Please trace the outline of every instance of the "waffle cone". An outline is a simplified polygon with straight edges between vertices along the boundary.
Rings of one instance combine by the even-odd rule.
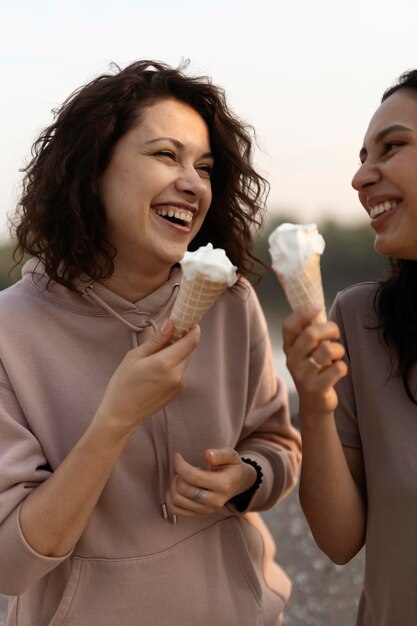
[[[288,301],[293,311],[303,306],[310,305],[318,305],[322,310],[318,316],[313,321],[313,323],[323,323],[327,321],[320,266],[320,255],[314,255],[309,264],[304,267],[304,270],[295,276],[288,277],[282,274],[277,273],[278,278],[283,288]]]
[[[188,280],[183,277],[178,295],[175,301],[170,317],[174,325],[174,331],[171,339],[171,343],[179,339],[193,326],[198,323],[205,313],[228,286],[226,282],[216,282],[209,280],[202,274],[197,274],[192,280]]]

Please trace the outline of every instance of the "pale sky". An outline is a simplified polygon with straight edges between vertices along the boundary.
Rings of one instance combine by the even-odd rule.
[[[117,0],[75,0],[71,2],[44,0],[0,0],[1,37],[0,42],[1,111],[0,144],[0,234],[6,234],[6,215],[13,208],[21,178],[18,170],[27,163],[32,143],[43,128],[52,122],[51,109],[58,106],[76,88],[108,69],[112,60],[122,66],[142,58],[159,60],[176,66],[182,59],[189,58],[191,74],[206,74],[225,89],[231,108],[242,118],[255,127],[258,141],[256,161],[261,172],[272,183],[268,206],[271,213],[293,214],[294,221],[319,221],[326,216],[349,224],[366,218],[349,183],[359,162],[358,153],[369,119],[377,107],[384,89],[393,83],[402,71],[417,67],[417,0],[257,0],[193,0]]]

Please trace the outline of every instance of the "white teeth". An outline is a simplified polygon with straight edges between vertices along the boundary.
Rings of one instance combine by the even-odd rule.
[[[377,205],[370,210],[370,217],[373,219],[379,215],[397,206],[400,203],[397,201],[386,201]]]
[[[180,211],[176,211],[175,214],[175,218],[188,223],[191,222],[192,218],[191,214]]]
[[[192,213],[180,210],[176,210],[172,209],[167,210],[164,208],[160,207],[154,209],[155,213],[163,217],[168,217],[172,218],[173,217],[186,223],[190,223],[193,217]]]

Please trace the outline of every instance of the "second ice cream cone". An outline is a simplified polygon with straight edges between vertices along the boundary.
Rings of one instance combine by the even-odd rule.
[[[278,278],[285,292],[288,301],[292,309],[295,310],[303,306],[310,305],[317,305],[322,309],[319,315],[313,321],[313,323],[323,323],[327,321],[320,266],[320,255],[313,255],[308,263],[304,266],[303,270],[296,275],[292,275],[288,277],[281,273],[277,273]]]

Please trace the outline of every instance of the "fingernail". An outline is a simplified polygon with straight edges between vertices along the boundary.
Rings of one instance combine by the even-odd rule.
[[[164,334],[167,330],[168,328],[168,319],[166,319],[163,323],[161,329],[161,330]]]

